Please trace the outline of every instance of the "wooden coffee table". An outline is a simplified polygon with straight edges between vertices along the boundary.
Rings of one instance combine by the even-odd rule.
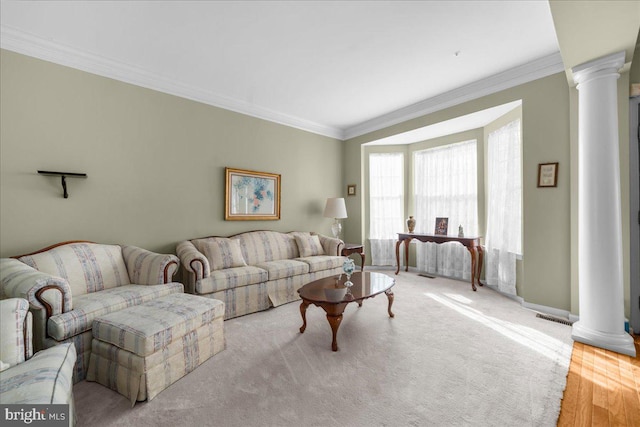
[[[394,317],[391,308],[395,296],[391,290],[395,283],[394,279],[384,274],[372,272],[355,272],[351,277],[352,286],[348,292],[344,285],[347,280],[345,275],[327,277],[309,283],[301,287],[298,291],[302,300],[300,307],[303,324],[299,329],[302,334],[306,328],[306,308],[311,304],[321,307],[325,310],[327,318],[332,330],[333,339],[332,344],[332,351],[338,351],[337,338],[338,329],[343,317],[344,310],[348,303],[355,302],[362,307],[362,301],[385,292],[388,299],[388,313],[390,317]]]

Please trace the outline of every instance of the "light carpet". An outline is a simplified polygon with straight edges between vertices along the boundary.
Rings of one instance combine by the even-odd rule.
[[[387,299],[383,294],[364,301],[363,307],[349,304],[338,332],[339,352],[331,352],[331,331],[323,310],[312,305],[307,311],[307,330],[300,335],[301,318],[297,302],[224,322],[227,348],[148,402],[138,402],[133,409],[126,398],[98,384],[84,381],[73,386],[79,426],[452,426],[554,426],[558,416],[572,350],[571,330],[569,326],[536,317],[535,313],[521,307],[519,303],[484,287],[473,293],[469,283],[441,278],[431,279],[404,272],[397,276],[387,270],[382,272],[396,278],[393,318],[387,315]]]

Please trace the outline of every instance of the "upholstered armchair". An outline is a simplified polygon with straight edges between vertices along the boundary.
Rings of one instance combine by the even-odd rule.
[[[33,355],[33,348],[31,344],[32,332],[32,316],[29,310],[29,304],[27,300],[19,298],[0,300],[0,401],[4,404],[69,404],[69,425],[74,425],[75,420],[72,389],[73,383],[73,368],[76,361],[75,347],[69,343],[41,351]]]
[[[69,342],[74,344],[78,356],[74,376],[75,381],[84,380],[91,350],[92,328],[93,320],[97,317],[173,293],[184,292],[182,283],[172,283],[171,280],[179,265],[179,259],[174,255],[158,254],[144,249],[131,246],[110,245],[76,241],[57,244],[31,254],[0,260],[0,298],[24,298],[29,302],[33,320],[33,343],[36,351]]]

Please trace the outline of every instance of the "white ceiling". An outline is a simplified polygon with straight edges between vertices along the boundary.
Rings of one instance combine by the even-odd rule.
[[[548,1],[215,1],[180,2],[166,1],[40,2],[2,1],[0,13],[0,47],[57,63],[325,135],[345,139],[483,95],[563,70]]]

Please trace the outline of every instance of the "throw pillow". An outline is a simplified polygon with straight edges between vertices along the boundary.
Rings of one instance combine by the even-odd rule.
[[[212,238],[200,239],[192,241],[199,251],[203,253],[208,260],[212,271],[221,269],[246,266],[247,265],[245,261],[241,250],[240,243],[237,239],[221,238]]]
[[[324,255],[324,250],[317,235],[305,234],[296,234],[295,238],[301,257],[306,257],[320,255]]]

